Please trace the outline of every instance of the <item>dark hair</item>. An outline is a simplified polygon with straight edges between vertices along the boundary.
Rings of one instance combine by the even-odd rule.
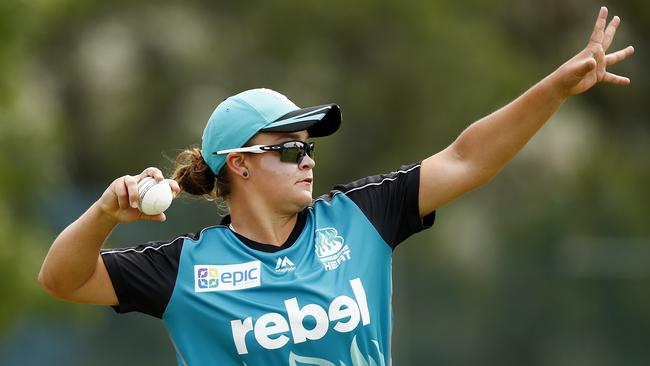
[[[172,179],[176,180],[182,190],[192,195],[202,196],[208,200],[225,199],[230,195],[230,183],[228,178],[227,169],[222,169],[217,177],[203,159],[200,148],[194,147],[183,151],[178,154],[175,160],[175,167]]]

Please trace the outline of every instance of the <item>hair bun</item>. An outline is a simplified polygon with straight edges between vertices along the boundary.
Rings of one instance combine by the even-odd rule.
[[[194,148],[180,152],[176,158],[176,167],[172,178],[177,181],[181,189],[186,192],[193,195],[205,195],[216,196],[215,192],[215,175],[203,159],[200,149]]]

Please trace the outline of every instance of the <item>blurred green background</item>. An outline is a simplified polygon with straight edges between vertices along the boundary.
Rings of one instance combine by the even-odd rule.
[[[468,124],[506,104],[585,46],[601,3],[589,0],[529,0],[185,1],[155,1],[11,0],[0,2],[0,312],[0,365],[176,365],[173,348],[160,321],[138,314],[118,315],[103,307],[70,304],[48,297],[35,281],[42,261],[55,236],[94,202],[113,179],[154,165],[171,172],[171,160],[179,150],[200,143],[202,128],[217,103],[228,96],[253,87],[277,89],[301,106],[338,102],[345,120],[337,135],[318,141],[315,196],[327,192],[334,184],[396,169],[399,165],[420,160],[446,147]],[[587,93],[569,100],[515,160],[491,183],[440,209],[435,227],[411,238],[396,250],[394,260],[394,311],[393,359],[395,365],[646,365],[650,363],[650,112],[647,46],[650,33],[650,1],[624,0],[605,4],[623,20],[612,50],[635,44],[637,55],[611,70],[632,78],[631,87],[598,85]],[[219,222],[217,206],[185,197],[172,204],[166,223],[138,223],[117,227],[106,246],[116,247],[169,238]]]

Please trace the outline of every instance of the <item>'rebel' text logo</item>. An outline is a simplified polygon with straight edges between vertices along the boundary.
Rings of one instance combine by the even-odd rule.
[[[194,265],[194,278],[195,292],[202,292],[225,291],[239,290],[261,286],[260,261],[255,261],[240,264],[222,265]]]
[[[280,313],[270,312],[262,315],[254,322],[251,317],[231,321],[233,339],[238,355],[248,354],[247,341],[255,341],[264,348],[269,350],[281,348],[288,344],[291,339],[295,345],[310,340],[317,340],[323,338],[331,327],[337,332],[342,333],[350,332],[356,329],[360,323],[365,326],[371,323],[370,315],[365,291],[359,277],[349,281],[355,298],[343,295],[334,298],[326,309],[317,304],[310,303],[300,306],[296,297],[290,298],[284,301],[286,312]],[[254,337],[246,337],[251,331]],[[305,327],[305,320],[310,325]]]
[[[344,239],[340,236],[335,228],[324,228],[316,230],[315,245],[315,252],[326,270],[332,270],[338,268],[341,264],[341,263],[350,259],[350,248],[344,244]]]

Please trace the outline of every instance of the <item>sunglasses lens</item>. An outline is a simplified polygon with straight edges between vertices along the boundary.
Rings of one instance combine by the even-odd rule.
[[[282,150],[281,153],[281,161],[286,162],[295,163],[299,160],[301,153],[300,154],[300,149],[296,147],[290,147],[292,148],[287,148]]]
[[[289,142],[283,145],[281,152],[281,161],[285,162],[296,163],[300,163],[305,155],[309,155],[313,160],[314,156],[314,149],[313,151],[314,144],[313,142],[307,143],[297,142]]]
[[[315,143],[311,142],[307,144],[308,151],[307,149],[307,155],[313,160],[315,159],[314,150],[315,145],[313,144]]]

